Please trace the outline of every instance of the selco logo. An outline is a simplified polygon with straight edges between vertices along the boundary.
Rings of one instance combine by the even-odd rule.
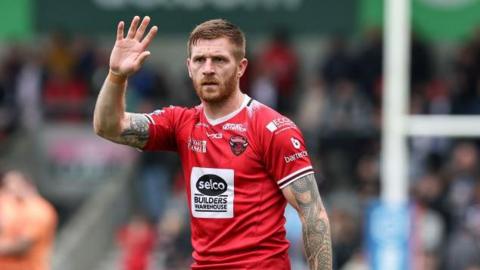
[[[227,184],[225,180],[218,176],[213,174],[206,174],[199,178],[196,184],[198,191],[205,195],[210,196],[217,196],[223,193],[227,190]]]

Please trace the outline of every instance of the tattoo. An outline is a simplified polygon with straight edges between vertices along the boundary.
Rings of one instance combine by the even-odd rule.
[[[129,113],[128,116],[129,126],[123,130],[121,134],[118,142],[124,144],[139,148],[143,148],[146,144],[148,140],[149,136],[149,122],[145,115],[133,113]]]
[[[295,181],[291,185],[291,190],[298,205],[299,212],[302,217],[302,223],[303,237],[305,250],[310,269],[321,270],[332,270],[332,252],[330,230],[328,218],[319,194],[316,182],[313,173]]]

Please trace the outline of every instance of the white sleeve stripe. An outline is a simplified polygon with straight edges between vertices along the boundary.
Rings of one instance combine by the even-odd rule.
[[[282,185],[284,181],[289,181],[291,177],[293,177],[298,174],[302,173],[308,170],[313,170],[312,166],[307,166],[292,173],[288,175],[277,181],[277,184]]]
[[[155,124],[154,120],[153,119],[150,115],[146,114],[144,114],[147,118],[151,124]]]
[[[312,171],[308,171],[296,177],[295,177],[292,179],[286,182],[280,186],[280,189],[282,189],[286,187],[293,182],[307,175],[312,174],[314,173],[313,169]]]

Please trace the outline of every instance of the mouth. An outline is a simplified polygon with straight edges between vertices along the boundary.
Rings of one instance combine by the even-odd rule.
[[[210,81],[206,81],[208,82],[202,82],[201,85],[204,86],[217,86],[218,84],[218,82]]]

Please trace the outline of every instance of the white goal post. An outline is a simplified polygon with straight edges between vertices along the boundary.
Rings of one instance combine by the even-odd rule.
[[[381,179],[382,185],[381,196],[383,202],[390,203],[403,203],[407,201],[408,192],[407,165],[407,156],[406,131],[408,117],[409,85],[409,64],[410,41],[410,1],[400,0],[385,0],[384,19],[384,73],[383,118],[381,165]]]
[[[401,270],[409,268],[408,255],[408,241],[411,222],[408,207],[409,200],[408,195],[409,185],[407,140],[409,136],[476,137],[480,137],[480,116],[423,115],[409,115],[408,106],[409,108],[410,26],[411,0],[384,0],[384,81],[381,164],[381,195],[380,206],[371,210],[369,214],[369,222],[370,226],[367,232],[367,236],[372,239],[370,265],[373,270],[382,269]]]

